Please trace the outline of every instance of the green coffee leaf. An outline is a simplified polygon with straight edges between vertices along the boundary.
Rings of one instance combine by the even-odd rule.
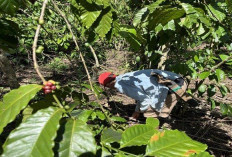
[[[216,93],[216,87],[213,85],[209,85],[207,91],[208,96],[211,97],[215,95]]]
[[[151,126],[155,128],[159,127],[159,125],[160,123],[158,119],[149,117],[146,119],[146,124]]]
[[[20,88],[13,90],[9,93],[4,96],[2,104],[0,104],[0,117],[1,121],[0,126],[0,133],[2,132],[4,127],[9,123],[13,121],[15,118],[20,112],[23,109],[27,106],[29,102],[37,93],[39,91],[43,88],[42,87],[41,85],[30,84],[32,85],[25,85],[20,87]]]
[[[92,110],[84,110],[78,109],[80,110],[73,110],[71,113],[71,115],[84,122],[87,122],[89,118],[94,111]]]
[[[20,1],[16,0],[0,0],[0,12],[2,12],[12,15],[17,11],[20,5]]]
[[[191,157],[214,157],[207,152],[201,152],[198,154],[193,154],[189,156]]]
[[[144,8],[143,8],[137,12],[135,16],[133,22],[133,24],[136,28],[137,25],[141,23],[144,15],[148,10],[148,8],[146,7]]]
[[[148,28],[151,30],[155,29],[159,24],[166,25],[169,21],[177,19],[183,16],[185,12],[184,11],[183,9],[180,9],[172,7],[170,8],[164,8],[155,10],[152,14],[149,15],[149,17],[148,22],[149,20]]]
[[[21,123],[18,128],[15,129],[9,136],[3,147],[4,150],[2,155],[3,157],[24,156],[29,156],[40,157],[45,156],[47,157],[54,156],[52,149],[54,145],[54,140],[56,136],[57,129],[59,128],[59,121],[61,118],[64,111],[63,109],[50,107],[39,111],[30,117],[25,120],[25,122]]]
[[[152,3],[151,4],[147,6],[150,12],[151,13],[157,9],[161,3],[165,1],[166,0],[157,0],[156,2]]]
[[[98,25],[95,29],[96,33],[99,34],[100,37],[105,37],[105,35],[109,32],[111,28],[111,24],[113,20],[112,15],[112,14],[111,10],[107,10],[107,13],[105,10],[103,15],[101,15],[101,20]]]
[[[211,110],[215,109],[216,105],[216,104],[215,100],[211,99],[210,100],[211,106]]]
[[[174,20],[172,20],[168,22],[163,28],[163,30],[171,30],[175,31],[175,24]]]
[[[148,142],[150,138],[154,133],[159,132],[155,130],[153,126],[147,125],[135,125],[125,130],[122,135],[122,139],[120,143],[120,148],[122,148],[132,146],[137,146],[146,145]]]
[[[167,130],[162,132],[156,133],[151,137],[146,149],[146,156],[168,156],[166,157],[173,156],[188,156],[195,153],[199,153],[206,150],[207,149],[207,145],[201,143],[193,140],[189,137],[183,132],[176,130]]]
[[[229,91],[229,90],[225,85],[221,85],[219,88],[221,93],[223,97],[225,97]]]
[[[98,111],[96,113],[97,117],[101,120],[105,120],[106,118],[104,114],[102,112]]]
[[[225,19],[226,15],[222,12],[218,10],[210,4],[209,3],[208,7],[205,8],[208,9],[208,14],[209,12],[210,17],[216,21],[217,21],[217,20],[221,22]]]
[[[218,56],[220,57],[222,61],[226,60],[229,56],[224,54],[222,54]]]
[[[203,84],[199,86],[201,87],[198,88],[198,90],[200,93],[204,93],[206,91],[207,87],[207,86]]]
[[[229,12],[232,13],[232,1],[230,0],[226,0],[227,7]]]
[[[111,120],[112,120],[116,122],[127,122],[127,120],[121,117],[113,116],[112,115]]]
[[[203,80],[203,79],[207,78],[210,74],[210,72],[208,71],[206,72],[201,72],[203,73],[199,74],[199,78]]]
[[[225,72],[224,71],[220,69],[216,69],[216,73],[217,79],[218,82],[223,81],[225,78]]]
[[[225,104],[221,103],[220,106],[220,108],[222,115],[227,115],[228,111],[228,107],[227,104]]]
[[[67,123],[65,125],[65,130],[63,136],[63,138],[60,144],[60,147],[58,151],[60,157],[64,157],[79,156],[84,153],[88,152],[89,154],[90,152],[94,155],[96,152],[97,145],[96,144],[95,140],[94,135],[92,132],[85,123],[79,120],[68,119]]]
[[[117,142],[119,143],[122,137],[121,138],[121,133],[110,128],[103,130],[101,138],[101,143],[105,144],[114,143],[112,142]]]

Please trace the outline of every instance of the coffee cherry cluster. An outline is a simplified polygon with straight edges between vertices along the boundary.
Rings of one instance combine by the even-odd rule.
[[[47,94],[52,92],[57,89],[56,84],[58,83],[54,82],[56,81],[50,80],[46,82],[45,81],[43,88],[44,93]]]

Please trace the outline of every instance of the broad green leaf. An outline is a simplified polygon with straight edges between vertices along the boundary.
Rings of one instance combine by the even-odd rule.
[[[203,71],[200,75],[199,73],[199,78],[203,80],[203,79],[207,78],[210,74],[210,72],[208,71],[204,72]]]
[[[226,104],[221,103],[220,106],[220,108],[222,115],[227,115],[228,111],[228,105]]]
[[[216,69],[216,74],[218,82],[223,81],[225,78],[225,72],[224,71],[220,69]]]
[[[9,50],[7,49],[12,48],[16,48],[18,44],[18,40],[19,30],[18,24],[17,24],[14,22],[13,21],[2,18],[2,19],[0,18],[0,47],[3,49]]]
[[[133,24],[135,27],[139,25],[142,21],[143,17],[148,10],[148,8],[146,7],[144,8],[143,8],[137,12],[133,20]]]
[[[209,85],[207,91],[207,93],[209,97],[213,97],[216,93],[216,87],[213,85]]]
[[[214,157],[207,152],[202,152],[198,154],[193,154],[189,156],[191,157]]]
[[[139,38],[138,38],[136,30],[133,28],[121,27],[120,30],[119,34],[124,38],[126,39],[126,40],[130,45],[130,47],[136,51],[138,51],[140,47],[142,44]]]
[[[24,122],[19,125],[19,127],[14,130],[9,136],[3,147],[4,150],[3,157],[10,157],[17,156],[32,157],[30,156],[37,157],[41,157],[43,156],[50,157],[54,156],[52,149],[54,145],[54,140],[56,136],[56,132],[59,126],[59,121],[61,118],[64,111],[63,109],[50,107],[46,109],[38,111],[38,112],[30,117]]]
[[[220,26],[219,26],[217,30],[216,31],[217,36],[219,39],[225,35],[226,35],[226,32],[224,28]]]
[[[230,0],[226,0],[227,7],[229,12],[232,13],[232,1]]]
[[[199,58],[196,54],[194,57],[194,61],[197,62],[199,61]]]
[[[82,15],[80,17],[83,23],[86,27],[86,28],[90,28],[95,21],[96,21],[98,17],[101,13],[102,12],[98,10],[94,11],[91,11],[83,10]]]
[[[210,26],[211,24],[208,18],[204,15],[204,11],[202,9],[193,7],[193,6],[187,3],[181,3],[181,5],[185,11],[186,13],[186,18],[185,18],[181,21],[181,25],[183,25],[187,27],[188,28],[192,28],[193,24],[198,23],[199,20],[200,22],[205,24],[206,26]]]
[[[97,117],[101,120],[105,120],[106,119],[105,115],[101,112],[100,111],[96,111],[96,113]]]
[[[186,18],[183,19],[181,23],[188,28],[192,28],[192,26],[194,23],[198,23],[199,14],[198,14],[196,9],[191,5],[186,3],[181,3],[182,6],[186,13]]]
[[[13,15],[18,9],[21,1],[17,0],[0,0],[0,12],[1,12]]]
[[[116,122],[127,122],[127,120],[121,117],[114,116],[113,115],[110,119]]]
[[[215,109],[216,105],[216,104],[215,100],[211,99],[210,100],[211,106],[211,110]]]
[[[105,7],[109,6],[110,2],[110,0],[93,0],[90,2],[92,2],[98,5],[104,5],[104,7]]]
[[[229,58],[229,56],[224,54],[222,54],[218,56],[220,57],[222,61],[227,60],[225,59]]]
[[[150,12],[151,13],[157,9],[162,2],[167,1],[165,0],[157,0],[157,1],[147,6]]]
[[[94,111],[92,110],[84,110],[78,109],[80,110],[73,110],[71,113],[71,115],[77,118],[78,119],[84,121],[82,122],[87,122],[89,118]]]
[[[67,123],[65,125],[65,130],[63,135],[63,139],[60,144],[59,152],[59,156],[62,157],[74,157],[79,156],[84,153],[90,153],[95,154],[96,152],[96,144],[95,139],[93,134],[86,124],[86,123],[83,122],[79,120],[68,119]]]
[[[163,28],[163,30],[171,30],[175,31],[175,24],[174,20],[172,20],[168,22]]]
[[[20,111],[26,107],[31,99],[35,96],[37,92],[41,90],[42,86],[40,85],[30,84],[32,85],[25,85],[20,87],[20,88],[13,90],[9,93],[4,96],[2,104],[0,106],[0,121],[1,119],[0,126],[0,133],[2,132],[4,127],[9,123],[13,121],[15,118],[20,112]]]
[[[152,126],[154,128],[158,128],[160,123],[158,119],[149,117],[146,119],[146,124]]]
[[[199,86],[201,87],[198,88],[198,90],[200,93],[204,93],[206,90],[207,86],[203,84]]]
[[[158,34],[162,29],[163,31],[163,27],[162,24],[159,24],[159,25],[155,27],[155,32]]]
[[[107,9],[106,9],[103,14],[101,18],[101,20],[98,25],[95,29],[96,33],[99,34],[100,37],[105,37],[106,34],[110,31],[112,22],[113,21],[112,14],[111,10]]]
[[[120,143],[120,148],[122,148],[132,146],[137,146],[146,145],[148,142],[150,138],[153,134],[157,132],[152,126],[148,125],[135,125],[125,130],[122,135],[122,139]]]
[[[102,146],[102,150],[101,157],[105,157],[112,156],[112,155],[107,148],[103,147]]]
[[[109,144],[114,142],[118,142],[119,144],[119,140],[120,141],[122,137],[121,138],[121,133],[110,128],[103,130],[101,137],[101,143],[105,144]]]
[[[221,93],[223,97],[225,97],[229,91],[227,87],[225,85],[221,85],[219,88]]]
[[[206,32],[205,31],[205,30],[201,22],[200,25],[197,30],[197,35],[201,35]]]
[[[151,156],[158,156],[173,157],[188,156],[194,153],[199,153],[206,150],[207,149],[207,145],[201,143],[193,140],[189,137],[183,132],[176,130],[165,130],[167,131],[160,132],[155,134],[151,137],[146,149],[146,155]]]
[[[167,24],[169,21],[177,19],[183,16],[185,12],[184,11],[183,9],[180,9],[172,7],[173,8],[164,8],[155,10],[152,14],[149,15],[149,21],[148,28],[151,30],[155,29],[156,26],[160,24],[164,25],[163,26]]]
[[[226,15],[222,12],[218,10],[210,4],[207,6],[206,5],[206,9],[207,9],[210,16],[210,17],[216,21],[220,21],[221,22],[225,19]]]

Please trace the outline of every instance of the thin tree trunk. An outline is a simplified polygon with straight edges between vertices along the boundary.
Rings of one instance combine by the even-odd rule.
[[[4,75],[6,76],[7,80],[8,86],[12,89],[18,88],[20,86],[17,80],[16,75],[16,74],[10,63],[10,62],[6,56],[5,57],[2,51],[3,50],[0,50],[0,68]]]
[[[170,50],[171,49],[167,46],[163,45],[162,48],[162,53],[163,51],[162,56],[159,63],[158,64],[158,69],[163,70],[165,70],[165,65],[164,64],[167,59],[168,53]]]

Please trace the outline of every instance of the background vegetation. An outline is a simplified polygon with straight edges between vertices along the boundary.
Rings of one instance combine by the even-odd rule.
[[[0,155],[5,156],[152,156],[210,156],[216,152],[207,152],[208,145],[193,140],[184,132],[177,130],[169,130],[159,126],[159,120],[150,118],[146,119],[143,124],[128,126],[129,119],[115,115],[100,101],[105,98],[106,93],[96,84],[96,78],[100,71],[105,68],[109,53],[114,49],[119,54],[123,51],[130,52],[131,58],[120,67],[126,71],[148,68],[155,68],[169,70],[181,74],[187,78],[190,85],[188,91],[191,96],[199,102],[199,106],[206,106],[212,111],[219,109],[222,116],[228,118],[232,115],[232,111],[230,89],[232,57],[231,27],[232,21],[232,2],[228,0],[209,1],[187,0],[177,0],[173,1],[165,0],[144,1],[132,0],[111,1],[107,0],[82,0],[58,1],[52,0],[36,1],[18,0],[14,1],[8,0],[0,0],[0,73],[2,77],[0,90],[2,99],[0,103]],[[55,86],[54,90],[46,93],[47,80]],[[35,78],[32,71],[26,76],[27,69],[33,70],[37,73]],[[27,78],[25,82],[19,79],[21,75]],[[223,155],[228,155],[232,150],[227,150]]]

